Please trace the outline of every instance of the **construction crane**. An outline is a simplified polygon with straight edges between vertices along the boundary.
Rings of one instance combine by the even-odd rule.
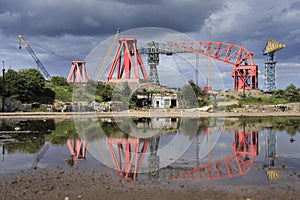
[[[103,70],[104,70],[104,68],[106,65],[111,54],[113,50],[113,48],[118,38],[118,36],[120,32],[120,28],[118,28],[116,33],[108,48],[108,49],[104,57],[100,66],[100,69],[97,75],[96,80],[97,81],[98,81],[101,75]]]
[[[283,48],[285,48],[285,44],[277,42],[278,41],[272,40],[268,40],[262,54],[267,56],[267,60],[265,63],[265,74],[264,91],[267,92],[271,92],[276,89],[276,65],[277,61],[274,60],[274,53],[278,51]]]
[[[41,70],[46,80],[50,81],[51,77],[50,75],[45,68],[36,55],[30,46],[27,42],[22,35],[19,35],[19,38],[20,40],[23,44],[27,50],[33,58],[37,64],[39,69]],[[21,49],[21,45],[19,45],[19,49]]]

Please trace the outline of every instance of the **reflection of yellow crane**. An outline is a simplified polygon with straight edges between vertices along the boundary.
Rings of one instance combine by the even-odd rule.
[[[285,48],[285,44],[277,42],[278,41],[272,40],[268,40],[265,47],[263,54],[268,56],[267,60],[265,63],[265,82],[264,89],[266,92],[270,92],[276,89],[275,70],[276,65],[276,61],[274,59],[274,53],[278,51],[283,48]]]
[[[110,56],[113,50],[113,48],[118,38],[118,36],[120,32],[120,28],[118,28],[116,33],[108,48],[108,49],[102,61],[99,72],[98,73],[96,79],[96,81],[98,81],[104,68],[107,63]]]
[[[39,68],[42,72],[46,79],[49,80],[51,79],[51,77],[45,68],[36,55],[30,46],[27,42],[22,35],[19,35],[19,38],[20,40],[23,44],[27,50],[31,55],[37,64]],[[20,44],[19,49],[21,49],[21,45]]]

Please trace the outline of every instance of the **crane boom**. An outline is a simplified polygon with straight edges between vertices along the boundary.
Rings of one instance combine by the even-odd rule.
[[[51,78],[51,77],[45,68],[36,55],[30,46],[27,42],[22,35],[19,35],[19,38],[20,40],[23,44],[27,50],[33,58],[37,64],[39,69],[41,70],[46,79],[46,80],[50,80]]]
[[[108,61],[109,57],[111,54],[114,46],[117,40],[118,36],[120,32],[120,28],[118,28],[116,33],[108,48],[108,49],[104,57],[100,67],[100,70],[97,75],[96,80],[97,81],[98,81],[101,75],[101,73]]]

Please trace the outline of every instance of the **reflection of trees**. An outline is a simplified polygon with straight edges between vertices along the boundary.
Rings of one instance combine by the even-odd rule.
[[[266,126],[272,126],[273,130],[278,131],[285,131],[290,135],[292,136],[300,132],[300,119],[298,118],[289,118],[279,117],[275,117],[273,118],[239,118],[239,123],[242,124],[244,123],[249,124],[262,124]]]
[[[45,139],[44,134],[36,133],[32,134],[32,133],[28,134],[15,134],[11,135],[14,140],[11,142],[5,144],[5,149],[6,149],[8,153],[20,152],[21,153],[28,153],[33,154],[38,152],[44,144],[45,143]]]
[[[73,137],[78,137],[78,134],[75,127],[74,121],[63,121],[56,124],[55,129],[51,134],[46,136],[46,139],[50,141],[52,145],[53,144],[57,144],[64,145],[67,141],[68,138]]]
[[[199,124],[198,118],[183,118],[182,120],[181,118],[180,126],[183,133],[188,136],[190,140],[194,139],[198,132],[198,128]]]
[[[20,152],[23,153],[37,153],[44,144],[45,142],[45,135],[49,133],[49,130],[53,130],[55,126],[53,120],[29,120],[25,121],[3,121],[0,125],[0,130],[3,131],[7,131],[7,133],[9,140],[5,143],[5,147],[8,153]],[[28,133],[19,133],[17,132],[13,133],[9,133],[15,131],[16,126],[21,131],[28,131]]]
[[[180,126],[183,133],[184,134],[188,136],[190,140],[192,140],[194,139],[196,135],[200,134],[200,132],[207,129],[209,125],[210,119],[208,118],[182,118],[180,122]]]
[[[113,122],[108,122],[100,121],[99,123],[101,128],[103,131],[104,135],[108,137],[121,138],[126,138],[129,136],[126,133],[122,132],[122,131],[118,125],[117,123]],[[124,124],[123,126],[125,126]]]

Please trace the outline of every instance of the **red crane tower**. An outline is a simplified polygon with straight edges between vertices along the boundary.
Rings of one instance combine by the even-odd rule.
[[[145,68],[140,54],[137,48],[137,42],[136,38],[120,38],[119,40],[119,44],[108,74],[106,78],[106,82],[133,82],[148,81],[148,76]],[[143,77],[140,76],[140,72],[141,73]],[[122,59],[123,57],[123,61],[122,63]]]
[[[85,61],[74,60],[73,62],[72,60],[72,66],[70,70],[69,74],[67,78],[67,81],[70,83],[84,83],[89,81],[90,79],[89,75],[88,74],[87,70],[85,66]]]

